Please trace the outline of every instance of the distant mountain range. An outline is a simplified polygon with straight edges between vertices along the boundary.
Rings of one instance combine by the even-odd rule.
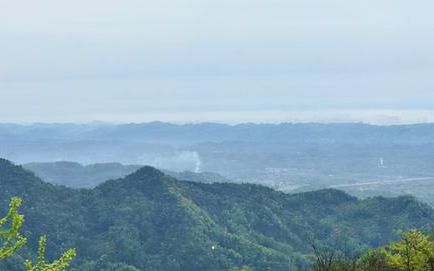
[[[0,155],[18,163],[65,161],[73,161],[85,164],[116,162],[127,164],[149,165],[176,171],[190,170],[196,172],[203,171],[216,172],[232,179],[241,179],[255,182],[261,180],[263,175],[270,175],[270,170],[285,170],[283,181],[290,182],[291,177],[295,179],[313,175],[352,175],[356,174],[369,177],[379,175],[434,176],[434,170],[431,165],[434,160],[434,124],[428,124],[397,126],[376,126],[361,124],[245,124],[232,126],[221,124],[198,124],[178,125],[157,122],[153,123],[116,125],[90,124],[36,124],[30,125],[0,124]],[[275,176],[268,176],[271,181],[279,181]]]
[[[76,188],[92,188],[107,180],[120,178],[132,173],[142,167],[138,165],[123,165],[119,163],[103,163],[88,165],[82,165],[78,163],[65,161],[57,162],[33,163],[24,164],[23,167],[34,172],[37,176],[46,181],[55,184]]]
[[[286,194],[260,185],[220,183],[209,184],[177,180],[152,167],[143,167],[123,178],[107,181],[92,189],[74,189],[46,183],[29,171],[6,160],[0,160],[0,213],[5,213],[10,196],[21,196],[24,201],[22,211],[26,217],[25,232],[29,237],[29,246],[35,249],[37,236],[46,232],[49,240],[48,253],[70,247],[76,247],[79,255],[74,264],[75,271],[144,270],[186,271],[231,270],[246,265],[258,270],[286,271],[307,263],[311,251],[311,242],[327,244],[349,255],[358,253],[369,247],[379,246],[398,237],[399,231],[414,228],[429,229],[434,223],[434,209],[408,196],[393,198],[378,197],[360,200],[340,191],[331,189],[295,194]],[[19,270],[11,260],[3,269],[13,271]]]
[[[60,162],[30,163],[22,165],[24,168],[30,170],[42,179],[53,184],[63,185],[74,188],[92,188],[108,180],[121,178],[134,172],[144,166],[136,165],[125,165],[118,163],[103,163],[87,165],[83,165],[73,162],[62,161]],[[226,182],[230,181],[228,179],[216,173],[206,172],[197,173],[189,171],[176,172],[162,169],[162,171],[167,174],[180,180],[205,183]]]
[[[377,126],[358,123],[348,124],[250,124],[230,125],[210,123],[178,125],[158,122],[148,123],[115,125],[111,124],[36,124],[30,125],[0,124],[0,156],[21,164],[66,161],[71,161],[90,166],[83,169],[78,165],[64,165],[59,167],[57,162],[52,169],[48,164],[36,166],[26,165],[47,181],[80,187],[91,187],[107,179],[122,177],[140,167],[122,168],[119,163],[126,165],[148,165],[173,172],[189,171],[194,173],[211,172],[236,183],[253,183],[265,185],[286,192],[301,192],[336,187],[356,196],[367,197],[379,195],[392,196],[410,194],[434,206],[434,124],[401,125],[397,126]],[[62,167],[65,171],[60,173]]]

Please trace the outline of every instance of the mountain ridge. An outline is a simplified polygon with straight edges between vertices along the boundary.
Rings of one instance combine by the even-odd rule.
[[[223,183],[207,184],[177,180],[149,166],[142,168],[126,177],[107,181],[93,189],[74,189],[45,183],[33,174],[6,160],[0,160],[0,211],[4,211],[11,196],[20,196],[24,199],[23,212],[26,216],[25,232],[36,236],[47,232],[50,242],[48,251],[58,251],[68,247],[76,247],[79,255],[74,265],[75,271],[88,271],[105,270],[97,266],[99,259],[106,254],[109,262],[126,264],[139,270],[197,271],[202,270],[230,270],[245,265],[261,270],[286,271],[294,266],[306,264],[311,253],[309,239],[331,245],[337,249],[350,246],[352,253],[359,253],[369,247],[379,246],[398,237],[397,231],[413,228],[429,228],[434,222],[434,210],[411,197],[391,198],[376,198],[360,200],[341,191],[332,189],[294,194],[288,194],[255,184],[237,184]],[[29,247],[35,247],[37,239],[29,238]],[[24,187],[15,182],[18,178],[23,178]]]

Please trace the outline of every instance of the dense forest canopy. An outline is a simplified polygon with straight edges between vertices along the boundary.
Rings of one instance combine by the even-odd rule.
[[[14,256],[18,258],[17,251],[26,245],[27,238],[22,235],[21,230],[24,220],[24,216],[17,211],[23,201],[17,197],[13,197],[9,205],[9,209],[5,217],[0,218],[0,265],[6,260]],[[72,259],[77,255],[74,249],[70,249],[63,254],[60,258],[51,262],[46,260],[46,248],[47,240],[46,236],[41,236],[39,239],[36,260],[29,259],[23,260],[22,267],[27,271],[65,271],[67,267],[69,267]],[[12,267],[7,267],[6,263],[6,269],[16,269],[20,268],[16,264]]]
[[[331,189],[295,194],[286,194],[260,185],[220,183],[210,184],[183,181],[179,181],[151,167],[144,167],[124,178],[108,181],[92,189],[75,189],[45,183],[31,172],[6,160],[0,160],[0,210],[5,212],[10,198],[17,195],[23,199],[22,213],[27,217],[22,231],[28,240],[28,252],[25,248],[21,253],[28,254],[38,249],[38,236],[48,234],[47,259],[55,259],[58,252],[73,247],[77,249],[78,255],[71,268],[78,271],[105,270],[166,270],[170,271],[219,270],[231,270],[244,266],[259,270],[287,270],[309,266],[313,254],[311,241],[332,247],[347,257],[354,257],[373,247],[379,247],[399,238],[399,232],[414,228],[429,230],[434,220],[434,212],[432,208],[408,196],[393,198],[378,197],[360,200],[343,192]],[[11,271],[20,270],[19,266],[14,266],[16,259],[11,259],[5,263]]]

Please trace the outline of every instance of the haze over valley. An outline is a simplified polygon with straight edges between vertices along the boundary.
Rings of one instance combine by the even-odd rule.
[[[0,271],[434,271],[434,0],[344,0],[73,0],[0,0]]]
[[[432,165],[434,161],[434,125],[428,124],[389,126],[377,126],[362,124],[253,124],[228,125],[208,123],[181,125],[155,122],[151,123],[118,125],[104,124],[68,124],[0,125],[1,137],[1,156],[21,164],[46,180],[72,187],[93,187],[108,179],[114,179],[128,175],[144,165],[149,165],[172,172],[190,172],[190,178],[194,179],[195,172],[214,176],[203,182],[224,181],[261,184],[286,192],[310,191],[325,188],[338,188],[360,197],[379,195],[387,196],[412,195],[433,205],[434,169]]]

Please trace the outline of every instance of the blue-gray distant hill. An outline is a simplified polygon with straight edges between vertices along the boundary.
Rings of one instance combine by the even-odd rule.
[[[33,172],[42,179],[53,184],[63,185],[68,187],[77,188],[92,188],[102,183],[107,180],[122,178],[132,173],[143,166],[137,165],[125,165],[118,163],[103,163],[87,165],[83,165],[73,162],[62,161],[60,162],[28,163],[23,165],[24,168]],[[197,173],[189,171],[176,172],[174,171],[162,170],[163,172],[180,180],[185,181],[199,182],[204,183],[229,182],[231,181],[216,173],[206,172]]]
[[[142,166],[136,165],[123,165],[119,163],[103,163],[87,165],[83,165],[73,162],[62,161],[58,162],[32,163],[23,164],[23,167],[34,172],[37,176],[46,181],[55,184],[63,185],[76,188],[92,188],[107,180],[120,178],[132,173]]]
[[[322,188],[339,188],[358,196],[386,195],[391,196],[405,194],[411,194],[433,204],[434,192],[434,124],[426,124],[387,126],[377,126],[358,123],[346,124],[250,124],[230,125],[210,123],[178,125],[158,122],[148,123],[113,125],[97,123],[91,124],[36,124],[30,125],[0,124],[0,155],[20,164],[38,162],[71,161],[86,164],[114,162],[131,165],[147,165],[179,172],[187,170],[193,172],[214,172],[234,182],[245,182],[262,184],[285,191],[307,191]]]

